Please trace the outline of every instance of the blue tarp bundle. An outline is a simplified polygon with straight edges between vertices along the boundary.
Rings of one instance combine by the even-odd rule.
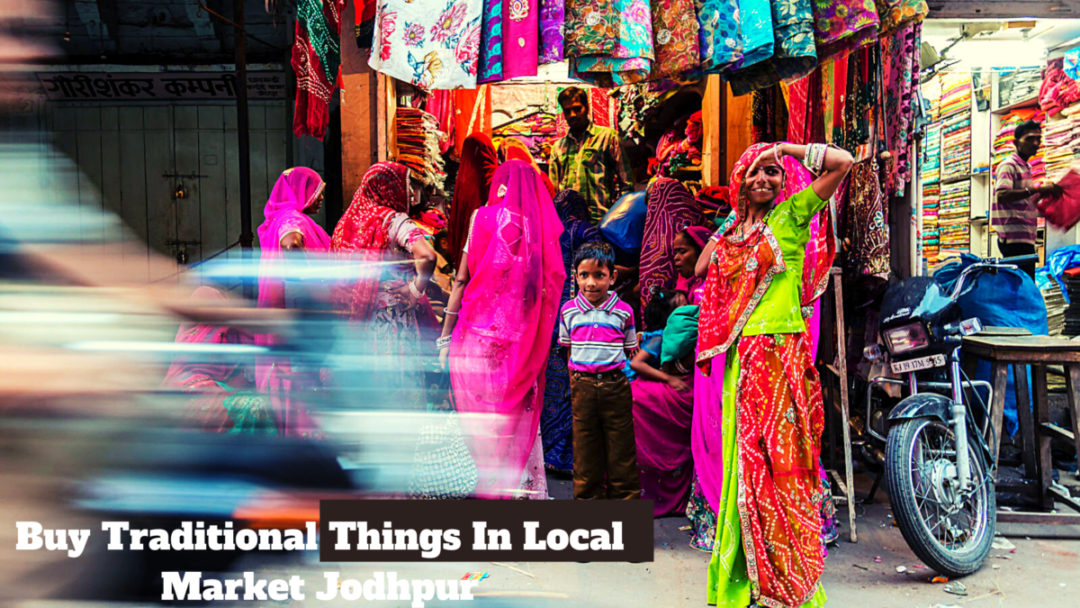
[[[995,274],[981,272],[973,284],[969,278],[964,282],[972,287],[958,300],[964,318],[978,317],[984,326],[1010,327],[1025,328],[1035,335],[1048,335],[1046,307],[1040,291],[1030,276],[1019,270],[1001,269]],[[947,290],[951,290],[962,270],[974,263],[981,261],[979,257],[963,254],[960,260],[943,266],[934,276],[935,280]],[[1012,437],[1018,428],[1015,393],[1011,366],[1007,382],[1004,418],[1005,429]],[[980,360],[976,373],[978,379],[990,381],[990,364]],[[1080,256],[1080,248],[1076,255]],[[1030,379],[1028,386],[1032,386]]]

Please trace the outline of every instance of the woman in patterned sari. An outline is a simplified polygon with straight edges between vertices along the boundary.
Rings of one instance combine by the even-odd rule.
[[[410,200],[416,197],[416,189],[411,187],[408,168],[398,163],[386,162],[373,165],[364,176],[351,204],[334,230],[330,248],[336,256],[362,262],[364,275],[338,286],[335,292],[335,302],[340,309],[348,311],[351,320],[359,322],[365,332],[363,354],[373,357],[373,365],[366,368],[359,389],[378,387],[377,398],[379,402],[414,411],[427,409],[423,359],[434,360],[433,342],[439,324],[425,293],[436,263],[436,254],[415,222],[407,216]]]
[[[708,573],[708,603],[738,608],[756,604],[776,608],[825,605],[825,594],[819,582],[823,567],[821,504],[822,488],[818,468],[824,414],[820,383],[811,354],[811,338],[803,317],[811,315],[803,297],[816,293],[827,275],[816,278],[807,294],[803,270],[812,225],[851,168],[854,159],[846,152],[819,144],[801,146],[786,143],[752,145],[737,162],[729,182],[738,204],[735,214],[714,235],[699,260],[696,272],[707,276],[700,316],[698,365],[706,375],[724,357],[721,438],[709,453],[722,461],[723,481],[720,489],[717,534]],[[798,168],[801,160],[818,176],[809,186],[787,193],[785,183]]]

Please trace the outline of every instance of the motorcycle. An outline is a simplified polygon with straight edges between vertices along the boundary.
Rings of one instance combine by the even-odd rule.
[[[887,489],[897,525],[910,548],[928,567],[953,578],[977,572],[987,560],[995,533],[996,517],[995,474],[991,447],[999,442],[990,424],[989,410],[979,390],[991,391],[988,382],[967,380],[961,369],[959,356],[963,337],[978,334],[983,328],[978,318],[962,319],[958,300],[982,275],[1034,260],[1037,255],[999,259],[987,259],[965,268],[949,294],[931,277],[911,277],[892,285],[883,297],[879,332],[892,371],[905,377],[906,381],[875,377],[867,387],[867,421],[874,420],[871,392],[875,384],[904,383],[909,393],[887,415],[886,438],[867,423],[868,432],[886,443],[884,470]],[[886,354],[875,344],[866,348],[865,357],[873,362]],[[970,408],[971,400],[980,403],[981,409]]]

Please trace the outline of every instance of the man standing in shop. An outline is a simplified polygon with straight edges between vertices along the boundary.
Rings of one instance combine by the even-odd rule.
[[[1051,182],[1035,187],[1029,160],[1037,153],[1041,145],[1042,132],[1040,123],[1029,120],[1018,125],[1014,134],[1016,151],[998,167],[995,185],[995,196],[991,214],[991,223],[998,236],[998,247],[1003,257],[1035,254],[1037,242],[1037,219],[1039,214],[1037,204],[1041,197],[1047,195],[1060,195],[1061,187]],[[1036,264],[1034,261],[1019,266],[1034,279]]]
[[[589,99],[585,90],[578,87],[570,87],[559,93],[558,100],[569,128],[569,133],[552,145],[549,176],[558,191],[569,189],[576,190],[589,202],[590,218],[593,224],[597,223],[620,196],[631,191],[620,141],[614,129],[595,126],[591,122],[589,115]]]

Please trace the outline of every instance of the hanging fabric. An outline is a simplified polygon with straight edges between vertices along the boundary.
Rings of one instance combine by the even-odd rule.
[[[699,26],[693,0],[653,0],[651,6],[654,41],[654,58],[650,79],[672,79],[689,70],[697,68],[700,62]]]
[[[454,122],[455,126],[454,143],[454,157],[461,158],[462,147],[469,135],[479,132],[492,136],[491,107],[491,88],[487,84],[475,89],[459,89],[452,92],[454,96]]]
[[[872,276],[887,280],[890,273],[890,250],[887,211],[878,180],[878,171],[876,159],[872,158],[854,166],[849,177],[848,194],[848,203],[845,210],[846,240],[851,243],[852,248],[848,258],[848,263],[852,271],[861,276]]]
[[[387,0],[379,7],[374,38],[378,43],[378,52],[372,52],[369,64],[373,69],[426,90],[476,87],[480,39],[481,0],[438,0],[442,10],[432,11],[429,4],[412,2],[408,0]]]
[[[880,36],[884,37],[906,26],[921,23],[929,12],[928,3],[924,0],[875,0],[880,21]]]
[[[338,77],[340,64],[340,40],[341,15],[345,7],[345,0],[297,0],[297,22],[304,25],[310,45],[318,56],[327,82],[334,88]]]
[[[916,90],[918,86],[921,24],[906,26],[884,38],[882,46],[884,55],[882,61],[887,63],[885,89],[885,135],[887,147],[895,158],[896,179],[892,191],[902,195],[905,184],[911,180],[912,174],[910,148],[914,133],[914,123],[917,99]]]
[[[743,50],[744,42],[740,33],[740,23],[739,2],[735,0],[693,0],[699,26],[700,69],[707,73],[714,73],[726,68],[743,58]]]
[[[377,0],[355,0],[355,34],[357,46],[362,50],[372,49],[375,18],[377,11]]]
[[[652,20],[649,3],[644,0],[566,0],[566,56],[571,60],[570,71],[571,76],[600,87],[607,88],[644,81],[649,76],[654,58]]]
[[[503,60],[503,79],[507,80],[511,78],[537,76],[539,53],[539,17],[537,0],[503,0],[502,16],[504,53]]]
[[[773,28],[772,10],[769,0],[737,0],[739,14],[740,38],[742,45],[742,57],[729,67],[733,70],[744,69],[753,66],[771,58],[774,53],[775,38]]]
[[[297,21],[295,32],[295,41],[292,51],[291,63],[296,79],[296,93],[293,130],[297,137],[309,135],[322,140],[329,122],[329,103],[334,87],[327,81],[318,56],[307,37],[307,30]]]
[[[771,3],[771,14],[774,42],[774,52],[771,58],[749,67],[743,67],[731,74],[730,81],[733,94],[737,96],[746,94],[752,91],[767,88],[783,80],[793,80],[810,73],[818,63],[813,36],[813,18],[810,6],[810,0],[785,0]]]
[[[508,0],[483,0],[481,42],[479,60],[479,70],[477,82],[482,84],[503,80],[503,31],[502,27],[503,9],[503,2]]]
[[[837,55],[845,54],[877,40],[880,21],[875,4],[869,0],[813,0],[812,5],[814,20],[814,34],[819,62]]]
[[[540,39],[539,43],[540,49],[539,64],[557,63],[564,59],[564,49],[563,28],[565,20],[565,7],[564,0],[540,0]]]

